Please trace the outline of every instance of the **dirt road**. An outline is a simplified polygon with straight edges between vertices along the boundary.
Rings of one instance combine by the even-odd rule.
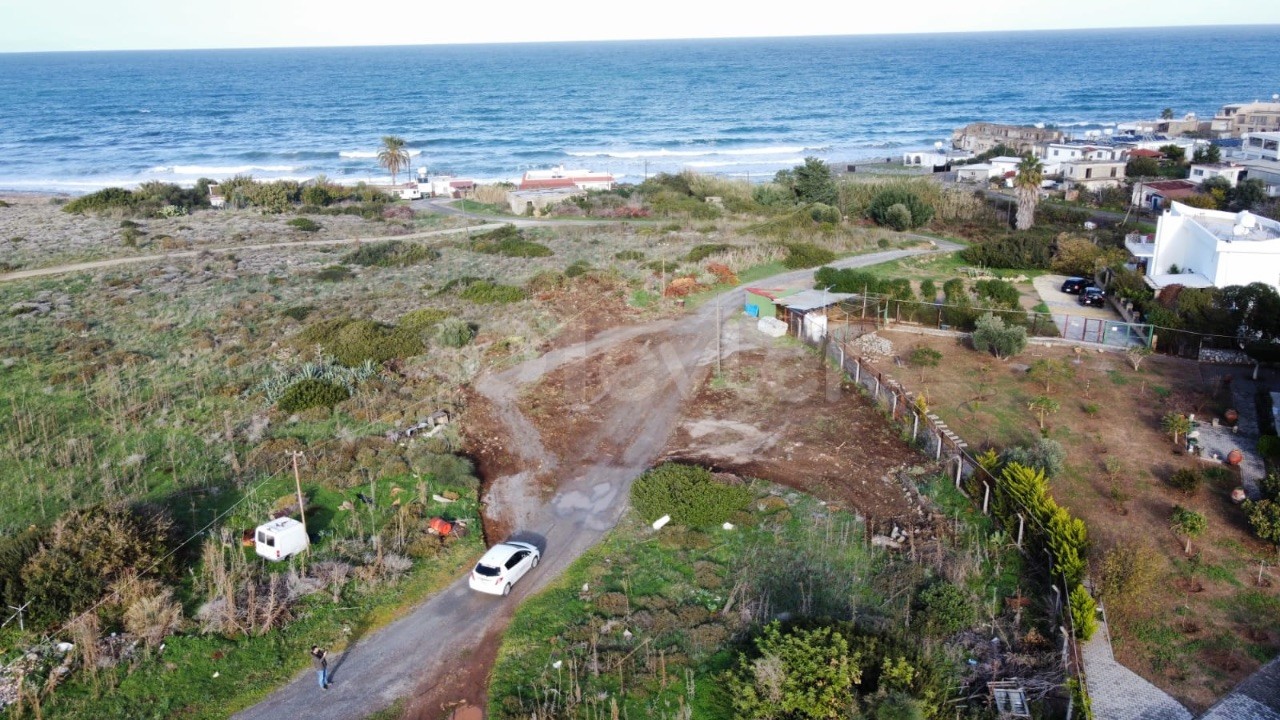
[[[468,657],[472,649],[496,638],[521,599],[549,582],[615,525],[625,508],[630,483],[658,457],[677,424],[684,403],[703,378],[715,356],[717,303],[709,303],[682,318],[614,329],[477,381],[476,390],[494,425],[495,442],[503,444],[508,458],[502,475],[488,478],[487,514],[512,530],[511,537],[536,543],[544,552],[542,564],[506,598],[485,596],[468,591],[464,577],[398,621],[348,647],[333,664],[333,688],[322,692],[308,671],[258,705],[235,716],[244,720],[276,720],[281,717],[362,718],[410,695],[447,699],[458,679],[457,667],[483,659]],[[598,357],[627,342],[634,346],[626,367],[613,371],[607,392],[596,403],[607,414],[594,437],[582,437],[581,448],[613,448],[601,454],[564,458],[545,448],[535,422],[521,414],[516,401],[520,389],[558,368]],[[835,264],[842,267],[866,266],[931,251],[930,249],[888,251],[844,259]],[[773,286],[808,285],[813,281],[811,269],[774,276],[760,282]],[[721,296],[723,308],[737,308],[743,303],[744,291],[738,288]],[[553,478],[555,490],[547,499],[541,480]],[[940,252],[958,249],[950,243],[938,242]],[[439,709],[423,708],[423,718]]]

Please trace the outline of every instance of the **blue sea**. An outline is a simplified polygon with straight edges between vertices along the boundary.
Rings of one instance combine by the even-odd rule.
[[[1080,134],[1126,121],[1156,118],[1163,107],[1208,118],[1224,103],[1268,99],[1280,90],[1280,26],[1202,28],[760,39],[393,47],[0,54],[0,190],[78,192],[153,179],[189,183],[201,177],[309,178],[321,173],[341,182],[385,180],[375,158],[381,135],[394,134],[407,139],[414,167],[490,181],[517,178],[527,169],[563,165],[611,172],[625,181],[639,181],[647,173],[685,170],[761,179],[814,155],[834,163],[887,156],[949,140],[952,129],[976,120],[1052,124]]]

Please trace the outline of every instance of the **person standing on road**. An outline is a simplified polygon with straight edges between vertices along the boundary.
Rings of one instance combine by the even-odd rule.
[[[321,689],[327,689],[329,685],[327,673],[327,652],[318,646],[313,645],[311,649],[312,663],[317,673],[318,683]]]

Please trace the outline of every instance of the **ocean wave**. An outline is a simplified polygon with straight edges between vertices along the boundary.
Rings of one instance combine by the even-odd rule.
[[[738,156],[784,155],[793,155],[797,153],[826,151],[826,147],[787,146],[774,146],[768,147],[729,149],[711,148],[700,150],[673,150],[663,149],[621,151],[599,150],[568,151],[564,154],[572,157],[633,159],[695,157]]]
[[[353,159],[372,159],[378,157],[379,151],[339,151],[338,156],[342,158]],[[423,151],[414,149],[410,149],[406,151],[410,157],[414,157],[420,155]]]
[[[156,166],[148,169],[146,173],[157,174],[190,175],[217,177],[223,177],[256,172],[275,173],[289,173],[301,171],[306,168],[289,165],[246,165],[226,166],[174,165],[172,166]]]
[[[721,167],[750,166],[762,166],[762,163],[758,161],[695,161],[682,163],[682,167],[698,169]],[[767,165],[770,167],[779,166],[793,166],[803,164],[805,161],[803,157],[790,157],[784,158],[770,159]]]

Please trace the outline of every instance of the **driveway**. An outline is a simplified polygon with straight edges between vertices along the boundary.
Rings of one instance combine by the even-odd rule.
[[[615,525],[626,508],[630,483],[656,460],[675,428],[685,402],[714,362],[717,306],[740,307],[746,294],[740,287],[678,319],[621,327],[476,381],[475,386],[505,427],[508,449],[521,467],[489,482],[484,501],[516,528],[511,537],[531,541],[544,550],[542,563],[506,598],[479,595],[467,589],[464,577],[390,625],[347,648],[333,663],[333,686],[328,692],[318,689],[309,670],[259,704],[235,716],[244,720],[278,720],[283,717],[363,718],[414,692],[431,693],[451,682],[449,671],[465,662],[469,649],[479,646],[486,636],[504,629],[520,600],[544,587]],[[543,446],[536,424],[524,417],[516,403],[520,388],[565,365],[600,356],[626,342],[644,348],[614,374],[619,379],[597,403],[609,410],[595,437],[581,439],[584,447],[610,446],[607,456],[576,460],[557,457]],[[934,240],[936,248],[888,251],[842,259],[838,267],[862,267],[929,252],[949,252],[960,248],[955,244]],[[781,274],[761,281],[773,286],[812,286],[812,269]],[[557,492],[544,501],[533,478],[547,472],[557,479]]]
[[[1068,276],[1058,275],[1042,275],[1032,281],[1039,296],[1048,309],[1063,338],[1123,347],[1144,344],[1143,340],[1124,320],[1109,303],[1102,308],[1080,305],[1077,296],[1062,292],[1060,288]]]

